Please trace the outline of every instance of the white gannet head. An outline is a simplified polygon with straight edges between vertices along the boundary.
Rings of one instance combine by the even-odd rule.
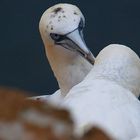
[[[45,11],[41,18],[39,25],[40,32],[44,43],[48,50],[49,47],[62,47],[69,50],[77,53],[82,56],[92,64],[94,63],[94,58],[92,54],[85,44],[83,37],[83,29],[85,25],[85,20],[83,15],[79,9],[79,8],[73,5],[69,4],[58,4],[56,5],[51,7]]]
[[[61,91],[64,95],[74,86],[82,81],[92,68],[94,61],[94,57],[91,52],[87,47],[84,41],[83,36],[83,29],[85,25],[85,20],[83,15],[79,9],[79,8],[73,5],[69,4],[58,4],[54,6],[53,6],[46,10],[42,16],[39,24],[39,28],[42,39],[44,43],[45,47],[46,54],[52,69],[59,85]]]
[[[127,47],[123,45],[116,44],[112,44],[104,48],[98,55],[95,60],[94,70],[96,74],[95,74],[96,76],[95,77],[108,79],[113,81],[116,82],[129,90],[133,93],[138,97],[140,94],[140,60],[138,56],[134,51]],[[89,75],[90,77],[90,74]]]

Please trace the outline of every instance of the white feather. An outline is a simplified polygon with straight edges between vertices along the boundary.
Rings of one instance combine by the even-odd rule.
[[[84,132],[84,130],[93,125],[100,127],[107,133],[114,138],[118,140],[130,140],[136,137],[140,136],[140,103],[138,99],[137,99],[135,95],[138,95],[140,88],[140,61],[138,56],[130,49],[124,46],[120,45],[115,45],[115,44],[107,47],[100,52],[95,61],[95,64],[93,68],[86,78],[79,84],[72,88],[65,98],[61,105],[66,108],[70,109],[75,121],[76,125],[76,132],[80,133],[80,134]]]

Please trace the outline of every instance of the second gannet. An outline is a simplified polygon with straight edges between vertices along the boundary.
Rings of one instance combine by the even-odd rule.
[[[76,125],[74,130],[80,134],[86,129],[91,126],[97,126],[101,128],[106,132],[113,138],[117,140],[131,140],[135,138],[140,138],[140,118],[139,120],[140,112],[140,103],[136,96],[138,96],[140,92],[140,60],[136,53],[129,48],[122,45],[112,44],[103,49],[98,55],[95,60],[94,66],[92,69],[83,81],[71,89],[61,104],[64,107],[68,108],[71,112],[74,118]]]

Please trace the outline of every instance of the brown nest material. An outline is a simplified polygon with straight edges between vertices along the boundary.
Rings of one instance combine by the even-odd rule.
[[[0,92],[0,140],[110,140],[105,134],[98,129],[92,129],[85,134],[82,138],[78,138],[74,137],[73,132],[74,129],[73,122],[70,115],[68,111],[63,109],[57,108],[45,103],[45,105],[43,102],[39,101],[31,100],[27,99],[27,93],[19,91],[20,90],[2,89],[1,87]]]

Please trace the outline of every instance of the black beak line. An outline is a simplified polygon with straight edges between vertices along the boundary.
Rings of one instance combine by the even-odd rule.
[[[94,65],[94,57],[89,49],[87,47],[88,53],[87,53],[77,44],[75,44],[77,43],[70,38],[67,36],[77,30],[79,29],[77,28],[72,31],[68,33],[63,36],[63,40],[59,42],[55,42],[56,44],[61,46],[71,51],[76,52],[87,60],[90,64]],[[85,44],[84,40],[81,34],[80,33],[79,31],[79,35],[80,37],[82,42]]]

